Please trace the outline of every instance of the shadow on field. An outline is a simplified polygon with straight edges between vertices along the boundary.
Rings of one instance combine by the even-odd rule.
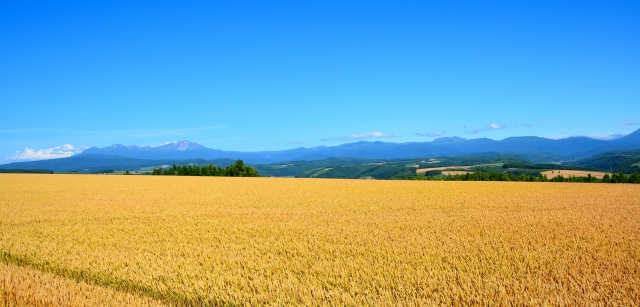
[[[125,292],[135,295],[139,295],[160,301],[171,306],[222,306],[226,307],[239,306],[238,304],[219,300],[208,300],[194,299],[173,291],[168,293],[159,291],[153,288],[135,283],[131,281],[97,273],[79,269],[69,269],[49,262],[45,260],[37,260],[25,255],[15,255],[5,251],[0,251],[0,262],[9,265],[13,265],[32,268],[41,271],[50,273],[54,275],[97,286],[112,288],[118,291]]]

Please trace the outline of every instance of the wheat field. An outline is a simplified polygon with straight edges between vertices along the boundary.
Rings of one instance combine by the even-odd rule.
[[[548,171],[545,171],[540,174],[545,175],[550,179],[561,175],[565,177],[575,176],[576,177],[586,177],[590,175],[599,179],[601,179],[605,176],[605,172],[584,171],[570,170],[552,170]]]
[[[0,306],[129,306],[427,306],[435,305],[622,306],[640,306],[640,185],[616,184],[492,182],[388,181],[359,180],[77,175],[4,175],[0,175]]]

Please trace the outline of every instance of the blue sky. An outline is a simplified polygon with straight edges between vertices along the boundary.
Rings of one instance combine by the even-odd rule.
[[[437,1],[376,1],[236,1],[192,3],[161,1],[0,1],[0,162],[74,154],[87,146],[104,146],[115,144],[155,145],[186,139],[217,149],[254,151],[341,144],[358,140],[399,142],[426,141],[448,136],[502,138],[527,135],[547,137],[623,134],[640,129],[640,2],[636,1]]]

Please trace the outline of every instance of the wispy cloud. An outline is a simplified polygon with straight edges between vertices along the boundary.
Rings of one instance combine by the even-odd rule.
[[[92,135],[96,136],[105,135],[111,136],[144,137],[155,137],[177,135],[182,135],[202,131],[222,129],[228,126],[222,124],[218,125],[201,127],[183,128],[149,129],[115,129],[93,130],[82,130],[60,129],[10,129],[0,130],[0,134],[21,134],[37,132],[54,132],[58,134]]]
[[[609,134],[596,134],[574,135],[560,135],[547,137],[550,139],[558,140],[563,139],[574,137],[585,137],[598,140],[614,140],[622,138],[629,134],[630,133],[613,133]]]
[[[222,129],[226,128],[227,126],[223,124],[219,125],[202,127],[184,128],[153,129],[126,129],[108,130],[78,131],[73,133],[83,134],[116,136],[121,135],[129,137],[154,137],[171,136],[184,135],[196,132],[203,131]]]
[[[294,141],[290,141],[289,144],[294,145],[299,145],[304,143],[303,141],[299,140],[292,140]]]
[[[618,125],[620,126],[635,126],[639,124],[636,122],[623,122]]]
[[[508,127],[505,125],[492,123],[490,124],[489,124],[483,128],[478,128],[471,130],[467,130],[466,126],[464,127],[465,131],[465,133],[472,134],[476,134],[481,132],[504,129]]]
[[[64,145],[51,148],[43,149],[38,150],[30,148],[25,148],[24,151],[16,151],[13,155],[9,156],[4,159],[3,163],[17,162],[30,161],[52,159],[59,158],[63,158],[72,156],[81,152],[88,148],[87,146],[76,147],[70,144],[64,144]]]
[[[434,131],[430,132],[420,133],[415,133],[415,135],[419,136],[436,137],[441,136],[445,134],[445,132],[441,131]]]
[[[612,134],[590,134],[584,136],[594,139],[603,140],[613,140],[622,138],[629,134],[630,133],[616,133]]]
[[[524,126],[528,128],[531,127],[532,127],[532,125],[527,123],[524,123]]]
[[[0,130],[0,134],[22,134],[36,132],[56,132],[58,133],[63,131],[59,129],[46,128],[40,129],[25,129],[19,128],[17,129],[6,129]]]
[[[177,141],[173,141],[171,142],[165,142],[161,144],[156,145],[152,145],[148,147],[158,147],[174,143],[178,142]]]
[[[246,137],[226,137],[224,138],[216,138],[199,141],[199,143],[216,143],[222,141],[230,141],[228,140],[235,141],[242,141],[250,139]]]
[[[348,140],[357,140],[371,138],[388,138],[401,137],[401,135],[397,134],[387,134],[380,132],[364,132],[366,133],[357,134],[353,134],[349,136],[341,137],[337,137],[323,138],[320,140],[325,141]]]
[[[574,136],[568,135],[556,135],[554,136],[549,136],[547,137],[548,139],[557,140],[569,138]]]

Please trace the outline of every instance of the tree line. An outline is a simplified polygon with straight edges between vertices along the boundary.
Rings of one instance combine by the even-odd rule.
[[[582,182],[605,183],[627,183],[640,184],[640,175],[637,173],[633,173],[627,176],[623,173],[619,173],[610,175],[609,174],[605,174],[602,179],[599,179],[590,175],[590,174],[586,177],[576,177],[572,176],[568,177],[564,177],[560,175],[551,179],[550,181],[555,182]]]
[[[54,171],[45,169],[0,169],[0,173],[26,173],[45,174],[54,174]]]
[[[573,176],[565,177],[561,175],[548,179],[546,175],[538,176],[525,174],[515,175],[510,173],[488,172],[475,172],[473,173],[461,174],[438,177],[419,175],[412,178],[415,180],[429,180],[452,181],[510,181],[533,182],[571,182],[594,183],[627,183],[640,184],[640,176],[638,173],[634,173],[628,176],[622,173],[610,175],[606,173],[602,179],[589,175],[586,177],[579,177]]]
[[[596,169],[577,166],[571,166],[563,165],[548,163],[542,163],[534,164],[522,162],[516,162],[505,162],[502,167],[504,169],[508,169],[512,168],[519,169],[549,169],[572,170],[589,170],[596,171]]]
[[[187,176],[216,176],[239,177],[259,177],[258,172],[251,166],[246,166],[242,160],[236,160],[235,163],[224,168],[222,168],[212,164],[205,165],[201,167],[197,165],[178,165],[174,164],[169,168],[164,169],[162,168],[154,168],[152,175],[164,175]]]

